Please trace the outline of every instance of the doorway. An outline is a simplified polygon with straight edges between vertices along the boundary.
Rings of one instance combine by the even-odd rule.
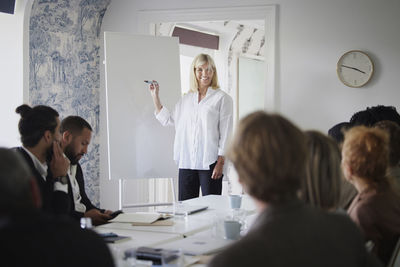
[[[177,25],[191,29],[215,33],[222,27],[226,29],[230,26],[235,25],[231,28],[235,31],[232,38],[226,37],[226,42],[222,45],[227,45],[228,49],[224,52],[206,51],[202,48],[198,49],[189,48],[184,45],[180,45],[181,72],[181,79],[182,93],[186,92],[188,83],[188,64],[190,64],[194,56],[200,53],[206,53],[211,55],[214,59],[217,67],[221,88],[230,94],[235,101],[234,116],[235,123],[239,118],[239,105],[238,96],[240,92],[238,75],[240,66],[239,58],[244,56],[247,57],[250,55],[251,61],[256,63],[258,69],[265,78],[261,87],[257,89],[263,98],[264,101],[257,103],[257,109],[261,107],[266,110],[277,110],[275,86],[275,45],[276,23],[276,8],[273,4],[272,5],[258,6],[224,8],[202,9],[171,10],[149,11],[140,11],[138,15],[139,33],[165,36],[169,36],[174,26]],[[242,193],[242,188],[238,182],[237,175],[233,167],[231,165],[225,172],[228,179],[224,181],[223,194],[235,194]],[[254,49],[249,41],[256,39],[254,23],[263,25],[264,30],[263,38],[259,43],[259,51],[253,54],[248,52],[249,49]],[[250,30],[250,35],[246,37],[244,33]],[[240,40],[239,36],[243,37],[242,43],[234,40]],[[241,48],[241,52],[234,51]],[[255,110],[251,106],[248,110]],[[257,63],[264,61],[262,65]],[[228,64],[224,63],[228,60]]]

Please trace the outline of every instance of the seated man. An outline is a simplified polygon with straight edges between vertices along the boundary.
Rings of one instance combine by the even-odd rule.
[[[239,125],[227,154],[228,158],[233,162],[244,190],[254,199],[260,213],[252,228],[245,236],[217,256],[211,261],[210,266],[292,266],[323,266],[327,267],[348,266],[380,266],[379,262],[366,252],[360,232],[347,216],[323,211],[312,207],[305,204],[297,198],[297,193],[305,176],[307,155],[306,139],[304,133],[287,120],[278,115],[270,115],[263,112],[257,112],[249,115],[240,121]]]
[[[18,126],[21,137],[22,146],[15,149],[22,155],[34,176],[39,187],[43,203],[42,207],[45,211],[53,213],[65,214],[69,213],[68,186],[67,170],[69,166],[69,161],[64,157],[60,144],[61,139],[59,115],[57,111],[48,106],[41,105],[33,107],[24,104],[15,109],[21,116]]]
[[[87,153],[87,148],[91,141],[92,129],[89,123],[79,116],[69,116],[61,122],[62,145],[65,154],[70,161],[71,165],[68,171],[71,187],[69,194],[71,207],[71,214],[74,218],[79,219],[82,217],[90,217],[94,225],[104,224],[111,218],[110,215],[113,211],[105,210],[101,210],[94,206],[86,195],[83,173],[79,161],[83,155]]]
[[[1,238],[0,249],[3,263],[8,266],[38,266],[45,267],[56,266],[61,267],[80,266],[84,267],[91,266],[114,266],[109,249],[100,237],[92,231],[81,229],[77,224],[65,217],[55,217],[51,214],[41,212],[39,208],[41,203],[40,193],[37,186],[35,177],[33,178],[29,167],[19,153],[12,150],[0,148],[0,234]]]

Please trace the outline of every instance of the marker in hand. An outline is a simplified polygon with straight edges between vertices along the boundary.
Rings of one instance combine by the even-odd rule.
[[[150,84],[154,84],[158,82],[154,81],[144,80],[145,83]]]

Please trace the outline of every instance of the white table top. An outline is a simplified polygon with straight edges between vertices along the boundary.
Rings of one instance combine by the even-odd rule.
[[[117,243],[113,243],[112,246],[115,246],[121,249],[134,248],[141,246],[157,246],[161,244],[177,240],[182,238],[179,234],[163,233],[156,233],[141,231],[128,230],[113,228],[95,227],[95,231],[99,233],[108,233],[112,232],[121,236],[128,236],[131,238]]]
[[[205,237],[209,236],[213,238],[217,238],[213,232],[216,219],[227,216],[237,215],[238,211],[234,211],[230,209],[229,200],[229,196],[211,195],[188,200],[183,202],[188,205],[206,205],[209,209],[189,215],[185,218],[173,218],[174,225],[170,226],[133,226],[129,223],[110,223],[96,227],[95,230],[102,233],[112,232],[124,236],[130,236],[132,239],[109,245],[116,259],[123,259],[123,251],[129,248],[135,248],[141,246],[158,247],[181,239],[187,237]],[[242,206],[239,212],[243,217],[253,217],[256,212],[254,203],[250,197],[244,195],[242,198]]]
[[[225,211],[230,209],[229,198],[229,196],[213,195],[208,195],[202,197],[191,199],[184,201],[184,203],[186,203],[190,205],[205,205],[209,207],[208,209],[221,211]],[[241,209],[250,212],[255,212],[256,208],[256,207],[253,200],[247,195],[242,195],[242,202]]]
[[[134,231],[149,232],[158,233],[177,234],[182,236],[182,237],[194,234],[210,228],[212,226],[212,222],[206,218],[200,218],[195,220],[191,218],[193,215],[189,215],[187,219],[171,219],[174,221],[174,225],[170,226],[133,226],[129,223],[111,223],[100,226],[98,228],[108,229],[113,230],[111,229],[116,229]]]
[[[183,202],[188,205],[204,205],[208,206],[208,209],[194,214],[188,215],[186,219],[178,218],[173,218],[174,225],[170,226],[133,226],[129,223],[111,223],[104,225],[98,227],[113,230],[111,229],[129,230],[151,232],[161,233],[178,234],[186,237],[211,228],[213,224],[213,218],[216,216],[222,216],[227,215],[231,212],[228,196],[212,195],[208,195],[203,197],[187,200]],[[242,210],[248,215],[255,213],[255,206],[252,200],[248,196],[243,196],[242,203]]]

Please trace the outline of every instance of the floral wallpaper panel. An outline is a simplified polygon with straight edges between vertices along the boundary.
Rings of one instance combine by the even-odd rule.
[[[99,205],[99,104],[100,82],[100,36],[102,19],[111,0],[35,0],[31,12],[29,34],[29,62],[30,66],[29,89],[29,100],[31,105],[48,105],[56,109],[60,114],[61,118],[71,115],[77,115],[82,117],[90,123],[93,129],[92,139],[88,153],[80,162],[83,168],[87,195],[95,205]]]

